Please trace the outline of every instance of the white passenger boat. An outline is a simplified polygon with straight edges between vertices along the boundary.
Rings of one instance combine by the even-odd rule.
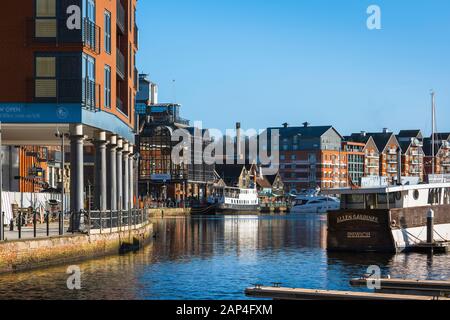
[[[230,214],[237,213],[258,213],[260,208],[258,194],[256,188],[245,189],[241,188],[227,187],[222,187],[220,188],[216,188],[214,194],[208,198],[208,203],[215,206],[215,212],[218,213]]]

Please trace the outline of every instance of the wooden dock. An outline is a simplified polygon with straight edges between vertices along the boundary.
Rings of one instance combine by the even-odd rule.
[[[379,293],[361,292],[343,291],[323,290],[292,288],[272,287],[256,286],[253,288],[248,288],[244,291],[247,296],[259,298],[270,298],[276,300],[416,300],[420,301],[435,300],[450,300],[449,298],[432,296],[397,294]]]
[[[380,285],[379,289],[375,289],[375,291],[381,293],[385,293],[408,294],[433,296],[450,297],[450,281],[432,280],[419,280],[397,279],[379,279],[379,285]],[[372,283],[373,279],[363,278],[349,280],[350,284],[355,287],[367,287],[368,282]]]

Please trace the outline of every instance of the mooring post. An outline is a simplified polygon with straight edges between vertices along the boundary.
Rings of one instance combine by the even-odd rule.
[[[427,243],[429,244],[433,244],[434,242],[434,211],[431,209],[430,208],[427,214]]]
[[[37,234],[37,220],[36,216],[37,212],[36,209],[33,214],[33,237],[36,238]]]

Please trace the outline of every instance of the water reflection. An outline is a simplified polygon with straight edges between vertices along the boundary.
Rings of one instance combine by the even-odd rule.
[[[414,254],[406,255],[350,254],[326,254],[326,219],[322,216],[270,217],[241,216],[176,218],[159,219],[155,227],[157,234],[155,241],[139,253],[103,258],[80,263],[82,274],[82,291],[69,291],[66,286],[66,265],[36,271],[0,276],[0,298],[53,299],[244,299],[243,291],[249,284],[279,282],[287,286],[294,286],[310,288],[351,289],[347,280],[363,274],[368,266],[374,264],[382,267],[383,274],[403,278],[441,279],[450,277],[449,264],[449,255],[434,256],[433,260],[425,255]]]

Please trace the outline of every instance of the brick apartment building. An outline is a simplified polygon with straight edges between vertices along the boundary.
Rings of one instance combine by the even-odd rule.
[[[136,24],[136,0],[36,0],[32,1],[4,1],[1,9],[9,14],[3,15],[0,28],[4,31],[0,67],[5,76],[0,87],[0,120],[3,125],[3,144],[13,146],[59,146],[61,142],[55,135],[56,131],[66,134],[67,152],[70,148],[71,207],[74,211],[84,209],[86,178],[84,171],[84,157],[90,145],[95,152],[95,176],[90,179],[95,185],[96,206],[101,209],[122,207],[127,209],[133,200],[133,154],[135,122],[134,103],[138,84],[135,55],[138,49],[138,30]],[[24,157],[18,157],[24,166],[24,174],[34,165],[33,161],[26,161]],[[24,180],[20,185],[20,191],[29,190],[32,182]]]
[[[269,138],[272,130],[279,130],[280,138],[278,146],[274,144],[274,147],[279,149],[280,157],[280,167],[279,171],[284,183],[286,191],[294,191],[298,192],[303,189],[320,187],[322,189],[327,189],[347,186],[348,182],[347,171],[347,157],[341,146],[343,138],[332,126],[310,126],[307,122],[303,126],[291,127],[285,123],[282,127],[267,128]]]
[[[364,150],[363,148],[364,158],[364,172],[363,177],[375,176],[379,176],[380,168],[380,154],[376,144],[372,136],[369,135],[364,131],[360,133],[355,133],[348,137],[346,137],[346,140],[351,142],[364,144]]]
[[[432,138],[425,138],[423,142],[423,148],[425,156],[424,159],[424,168],[425,174],[432,174],[433,170],[433,160],[434,162],[434,174],[450,174],[450,133],[438,133],[435,135],[435,139],[434,156],[433,153],[432,142]]]
[[[418,177],[420,182],[424,181],[424,157],[425,155],[423,149],[423,136],[420,130],[401,130],[397,136],[397,139],[400,145],[402,152],[402,177]]]

